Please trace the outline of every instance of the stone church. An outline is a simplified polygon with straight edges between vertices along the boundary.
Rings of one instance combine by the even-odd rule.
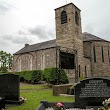
[[[55,67],[64,68],[69,78],[77,78],[81,76],[86,77],[102,76],[106,77],[110,76],[110,42],[108,41],[86,32],[82,33],[81,22],[81,18],[80,9],[73,4],[74,3],[70,3],[55,9],[56,32],[56,39],[31,45],[27,44],[20,50],[14,54],[13,71],[35,70],[42,70],[45,68],[51,67]]]

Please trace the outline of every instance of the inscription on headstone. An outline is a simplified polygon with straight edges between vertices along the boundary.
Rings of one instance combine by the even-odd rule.
[[[107,83],[104,83],[103,80],[91,80],[87,83],[86,83],[84,88],[81,88],[81,93],[79,97],[109,97],[110,95],[110,87],[108,87]]]
[[[75,101],[76,105],[81,106],[98,106],[96,105],[100,106],[102,105],[102,101],[103,101],[108,98],[110,97],[110,80],[101,78],[90,78],[92,79],[87,79],[82,81],[75,86]]]

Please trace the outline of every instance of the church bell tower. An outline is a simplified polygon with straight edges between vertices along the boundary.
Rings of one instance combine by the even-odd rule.
[[[83,58],[83,44],[82,35],[81,20],[80,9],[76,7],[73,3],[68,3],[70,4],[67,4],[61,7],[55,9],[55,13],[56,25],[56,41],[57,45],[63,47],[73,49],[77,51],[77,68],[79,75],[77,76],[80,76],[80,73],[83,74],[83,63],[84,65]]]

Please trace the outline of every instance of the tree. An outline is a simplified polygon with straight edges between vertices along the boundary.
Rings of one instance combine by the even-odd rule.
[[[13,56],[9,53],[7,53],[1,50],[0,53],[0,71],[5,72],[12,68]]]

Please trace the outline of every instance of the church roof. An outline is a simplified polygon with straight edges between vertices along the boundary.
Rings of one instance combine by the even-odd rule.
[[[48,41],[35,44],[31,45],[25,44],[25,47],[20,50],[13,55],[15,55],[25,53],[36,51],[50,48],[53,48],[57,46],[56,41],[56,39]],[[110,42],[103,39],[89,33],[85,32],[84,32],[82,36],[83,37],[83,41],[101,41]]]
[[[31,45],[26,44],[24,48],[23,48],[17,52],[16,51],[15,56],[16,54],[20,54],[29,52],[41,50],[51,48],[56,47],[56,39],[48,41],[35,44]]]
[[[85,32],[81,35],[83,36],[83,41],[103,41],[108,42],[108,41],[98,37],[89,33]]]

